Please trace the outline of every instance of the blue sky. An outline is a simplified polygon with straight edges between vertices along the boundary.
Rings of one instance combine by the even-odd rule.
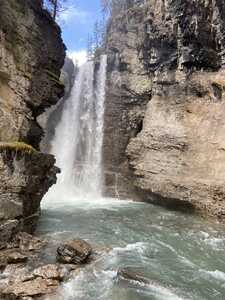
[[[100,0],[67,0],[67,4],[68,8],[66,11],[61,13],[59,22],[61,26],[64,43],[65,43],[68,49],[68,53],[76,57],[77,55],[77,59],[81,64],[85,58],[85,52],[87,44],[87,40],[88,34],[93,32],[93,28],[95,21],[101,18],[101,13]]]

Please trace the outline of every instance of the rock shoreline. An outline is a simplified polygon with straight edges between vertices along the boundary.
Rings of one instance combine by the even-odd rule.
[[[67,281],[79,274],[81,268],[82,268],[94,261],[99,254],[97,250],[93,249],[87,242],[79,239],[68,241],[55,248],[55,263],[49,263],[43,260],[47,245],[49,246],[48,242],[23,232],[16,235],[13,241],[4,249],[0,251],[0,300],[25,300],[30,299],[40,300],[47,295],[55,297],[54,296],[62,283]],[[59,260],[59,253],[61,253],[61,257]],[[62,254],[61,249],[65,249]],[[71,260],[71,252],[73,258]]]

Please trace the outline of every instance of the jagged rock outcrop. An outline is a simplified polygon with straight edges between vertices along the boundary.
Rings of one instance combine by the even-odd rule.
[[[31,150],[27,145],[14,142],[24,142],[34,147],[38,150],[43,131],[37,121],[37,117],[48,107],[57,102],[64,92],[64,86],[59,79],[65,56],[65,47],[62,41],[60,29],[52,19],[48,12],[43,9],[43,2],[39,0],[9,0],[0,2],[0,125],[0,140],[1,144],[0,159],[0,178],[1,182],[0,211],[0,234],[1,248],[19,230],[33,231],[35,227],[40,210],[40,203],[41,199],[48,189],[56,180],[56,175],[58,168],[54,167],[55,159],[50,155],[45,155],[39,152]]]
[[[208,215],[212,215],[223,219],[225,212],[225,170],[223,166],[225,162],[224,148],[225,120],[225,3],[221,0],[187,0],[183,1],[175,0],[147,0],[130,7],[126,13],[113,16],[109,30],[108,37],[109,68],[108,75],[108,95],[106,105],[105,131],[106,135],[104,146],[105,163],[111,164],[115,163],[124,177],[128,174],[132,184],[141,192],[142,197],[146,200],[176,207],[191,207]],[[128,157],[130,170],[120,167],[127,164]],[[119,153],[113,145],[120,145]],[[123,90],[121,98],[117,90]],[[136,127],[140,129],[133,133],[132,129]],[[115,134],[112,133],[112,127],[116,128]],[[106,149],[113,149],[108,155]],[[138,126],[142,118],[144,123]]]
[[[55,160],[53,156],[34,151],[28,152],[17,150],[6,149],[0,150],[0,173],[1,177],[0,194],[1,194],[0,201],[0,248],[6,246],[6,243],[10,241],[13,235],[20,230],[29,232],[33,232],[37,224],[40,213],[40,203],[42,198],[52,184],[56,183],[56,174],[60,170],[54,166]]]

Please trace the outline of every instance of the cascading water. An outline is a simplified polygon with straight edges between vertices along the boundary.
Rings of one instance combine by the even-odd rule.
[[[47,197],[56,193],[60,193],[64,197],[96,197],[101,195],[102,175],[101,165],[103,134],[104,112],[105,87],[107,60],[106,55],[102,55],[100,61],[99,68],[96,73],[94,69],[95,67],[93,62],[88,62],[81,67],[69,99],[66,101],[61,121],[56,129],[56,133],[51,146],[51,153],[55,155],[57,164],[61,168],[61,173],[58,177],[57,183],[48,193]]]

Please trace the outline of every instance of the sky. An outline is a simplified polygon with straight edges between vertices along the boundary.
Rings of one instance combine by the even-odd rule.
[[[92,34],[94,24],[97,20],[101,18],[101,13],[100,0],[67,0],[67,5],[68,9],[61,13],[58,21],[60,25],[62,30],[62,34],[64,42],[67,47],[68,56],[75,58],[78,62],[79,66],[80,65],[85,62],[86,57],[86,53],[87,41],[88,34]]]

